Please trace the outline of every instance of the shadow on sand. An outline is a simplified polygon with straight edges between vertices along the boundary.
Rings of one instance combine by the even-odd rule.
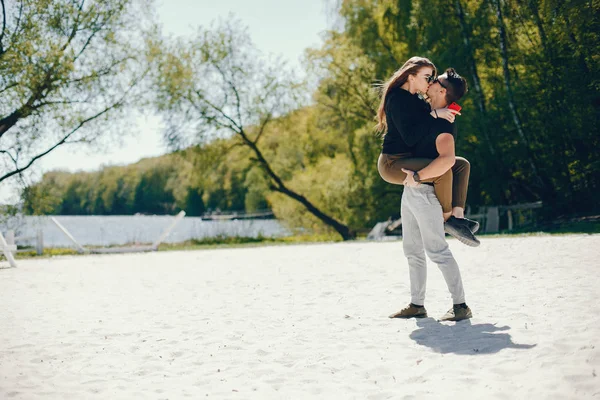
[[[419,328],[410,334],[410,338],[420,345],[428,347],[437,352],[442,353],[450,353],[471,355],[496,353],[506,348],[527,349],[533,348],[537,344],[517,344],[512,341],[511,336],[507,333],[494,333],[500,331],[506,331],[511,328],[508,326],[498,327],[492,324],[477,324],[473,325],[470,320],[466,320],[450,325],[443,324],[432,318],[415,319]]]

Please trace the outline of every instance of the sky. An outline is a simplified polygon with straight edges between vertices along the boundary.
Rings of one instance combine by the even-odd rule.
[[[210,27],[211,22],[228,17],[232,14],[246,26],[251,37],[258,49],[264,53],[280,56],[301,73],[300,61],[305,49],[311,47],[319,47],[322,43],[322,33],[331,25],[327,11],[333,2],[328,0],[157,0],[157,15],[165,33],[175,35],[186,35],[192,33],[199,26]],[[96,149],[88,150],[71,146],[59,147],[32,166],[33,180],[39,179],[44,172],[58,169],[70,171],[95,171],[106,165],[124,165],[134,163],[143,158],[162,155],[169,152],[162,140],[159,119],[152,115],[136,118],[138,135],[126,139],[122,144],[100,151]],[[16,193],[15,184],[11,182],[0,186],[0,202],[15,202]]]

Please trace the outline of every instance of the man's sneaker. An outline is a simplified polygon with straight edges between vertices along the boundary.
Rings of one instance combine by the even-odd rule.
[[[468,227],[466,223],[461,222],[458,218],[451,216],[444,224],[444,231],[449,234],[456,238],[461,242],[467,245],[472,247],[476,247],[480,245],[480,241],[476,238]]]
[[[427,317],[427,313],[424,306],[419,306],[411,303],[400,311],[389,316],[389,318],[402,318],[406,319],[411,318],[423,318]]]
[[[472,318],[472,313],[469,307],[465,303],[460,305],[454,305],[445,315],[440,318],[440,321],[458,321],[470,318]]]

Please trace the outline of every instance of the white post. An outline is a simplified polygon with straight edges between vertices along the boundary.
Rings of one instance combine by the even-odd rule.
[[[53,217],[50,218],[64,234],[75,244],[79,253],[84,253],[89,252],[88,250],[81,246],[69,232]]]
[[[37,232],[36,249],[37,255],[42,255],[43,253],[43,233],[42,229],[38,229]]]
[[[9,245],[5,239],[1,232],[0,233],[0,248],[1,248],[11,267],[15,268],[17,267],[12,251],[16,251],[16,246],[14,245]],[[13,238],[14,236],[14,231],[13,233]]]
[[[485,232],[488,233],[497,233],[499,229],[499,212],[498,207],[491,206],[493,207],[488,207],[486,218],[486,228]]]
[[[5,238],[8,245],[15,245],[15,235],[14,230],[8,230],[6,234],[6,238]]]
[[[161,242],[166,239],[166,238],[178,222],[186,215],[185,211],[182,210],[175,218],[175,219],[171,224],[162,234],[159,238],[152,246],[152,250],[157,250]]]

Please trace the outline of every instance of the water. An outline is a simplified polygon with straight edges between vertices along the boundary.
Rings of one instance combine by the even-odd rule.
[[[160,237],[163,232],[174,220],[175,216],[54,216],[62,224],[81,245],[98,246],[121,245],[136,243],[153,243]],[[217,236],[234,237],[280,237],[291,235],[289,231],[275,219],[256,220],[209,221],[203,220],[199,217],[185,217],[175,226],[169,235],[163,242],[176,243],[192,239],[212,238]],[[72,247],[73,243],[66,236],[47,216],[21,216],[8,218],[0,221],[0,230],[5,234],[8,229],[14,230],[16,236],[35,236],[38,229],[43,229],[44,247]],[[28,240],[17,240],[17,245],[35,245],[35,239]]]

